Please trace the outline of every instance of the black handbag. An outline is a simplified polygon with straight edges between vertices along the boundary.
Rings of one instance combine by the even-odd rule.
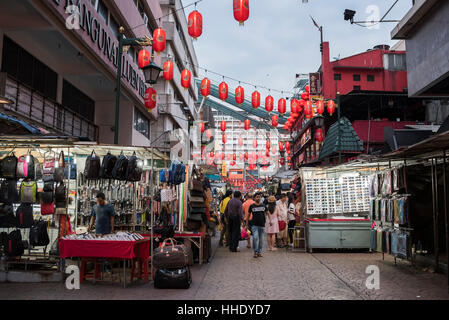
[[[55,183],[56,182],[63,182],[65,177],[65,168],[64,155],[63,151],[61,151],[58,161],[58,167],[56,167],[53,175]]]
[[[187,289],[190,287],[192,280],[190,270],[188,266],[183,268],[177,269],[158,269],[156,272],[154,286],[159,289]]]
[[[175,240],[171,238],[165,240],[161,247],[154,250],[152,259],[152,263],[154,267],[158,269],[163,268],[180,268],[184,267],[188,265],[188,257],[183,245],[177,245]]]

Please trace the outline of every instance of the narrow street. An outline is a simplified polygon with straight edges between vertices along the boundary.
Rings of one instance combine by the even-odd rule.
[[[60,283],[21,284],[13,283],[0,283],[0,299],[95,299],[126,299],[139,300],[144,299],[169,300],[214,300],[218,299],[231,300],[239,299],[272,300],[309,300],[313,299],[336,300],[344,299],[359,300],[396,300],[407,299],[416,300],[439,299],[449,299],[446,277],[441,274],[437,274],[412,267],[409,262],[399,261],[396,267],[392,258],[388,255],[382,262],[382,255],[377,253],[298,253],[282,250],[274,252],[265,252],[262,258],[254,259],[250,250],[245,247],[238,253],[231,253],[226,248],[217,247],[217,237],[213,241],[215,250],[211,262],[200,267],[197,263],[192,269],[193,284],[189,290],[157,290],[150,284],[135,283],[124,289],[120,284],[85,282],[78,291],[69,291]],[[377,265],[380,270],[380,290],[368,290],[365,285],[366,277],[365,270],[368,265]],[[241,247],[246,243],[241,242]]]

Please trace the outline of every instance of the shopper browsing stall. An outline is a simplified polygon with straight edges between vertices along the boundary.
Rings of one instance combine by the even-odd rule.
[[[105,201],[105,194],[100,191],[97,195],[97,205],[93,207],[88,232],[93,228],[94,222],[96,226],[95,231],[96,234],[109,234],[114,232],[114,221],[115,211],[113,206]]]
[[[277,201],[276,206],[278,210],[279,214],[278,218],[279,230],[278,235],[277,233],[277,238],[279,242],[279,246],[282,248],[286,246],[288,241],[287,242],[288,234],[287,226],[288,224],[288,198],[286,194],[282,194],[280,200]]]

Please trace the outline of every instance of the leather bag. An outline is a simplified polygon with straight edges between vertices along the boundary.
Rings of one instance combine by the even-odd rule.
[[[185,250],[184,245],[175,245],[175,241],[172,237],[165,240],[160,248],[155,249],[152,260],[153,266],[158,269],[162,269],[169,268],[167,269],[176,268],[182,268],[188,265],[188,257]]]
[[[174,270],[160,269],[156,271],[155,279],[154,284],[155,288],[162,289],[187,289],[190,287],[192,280],[190,270],[188,266],[184,268],[176,269]]]

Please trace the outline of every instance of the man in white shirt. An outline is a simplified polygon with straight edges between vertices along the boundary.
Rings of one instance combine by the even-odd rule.
[[[288,199],[286,194],[282,194],[280,200],[277,201],[277,206],[279,209],[279,213],[280,213],[278,218],[280,225],[279,232],[277,235],[280,247],[284,247],[288,245],[288,226],[287,228],[288,222],[288,214],[287,201]],[[281,224],[285,225],[283,230],[281,230]]]

